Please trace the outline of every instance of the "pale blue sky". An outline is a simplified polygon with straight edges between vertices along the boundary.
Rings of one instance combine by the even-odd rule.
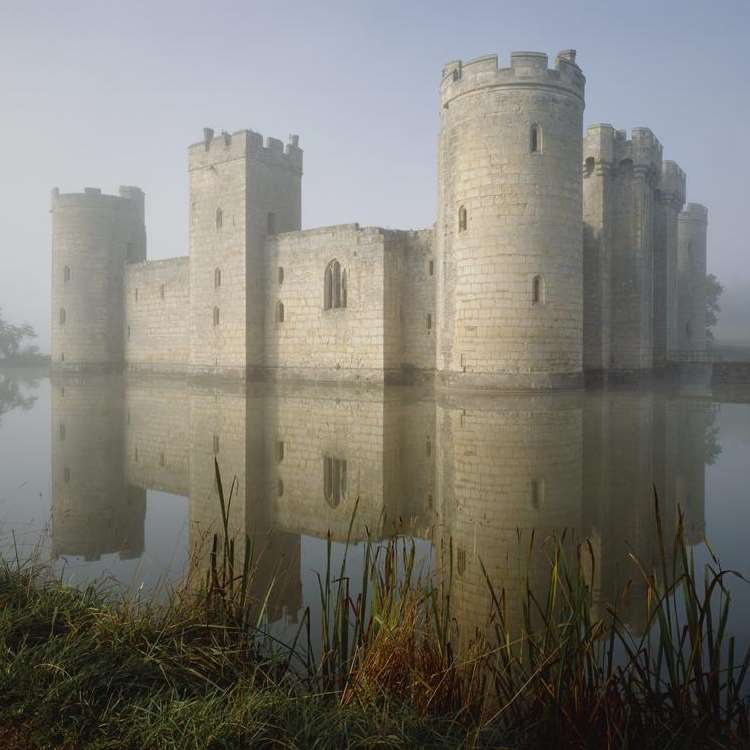
[[[665,145],[665,155],[687,170],[689,199],[710,206],[709,267],[727,285],[727,332],[735,337],[750,329],[750,244],[745,223],[748,206],[750,90],[750,4],[749,0],[588,2],[535,1],[301,2],[290,0],[231,2],[64,2],[0,0],[0,133],[4,155],[0,169],[0,305],[9,317],[36,325],[46,349],[49,324],[49,190],[57,185],[65,192],[95,185],[110,193],[121,184],[136,184],[146,191],[150,259],[188,254],[186,146],[200,139],[204,125],[231,131],[246,127],[281,138],[299,132],[305,153],[303,226],[353,222],[404,228],[428,226],[434,221],[438,87],[442,64],[450,60],[497,52],[506,65],[512,50],[538,50],[553,55],[560,49],[575,48],[587,81],[585,124],[606,120],[619,128],[650,127]]]

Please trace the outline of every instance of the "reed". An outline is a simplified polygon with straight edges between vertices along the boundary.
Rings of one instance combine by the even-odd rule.
[[[666,540],[655,495],[654,522],[660,557],[655,570],[633,559],[648,599],[647,627],[639,637],[624,624],[617,601],[595,618],[591,582],[597,563],[590,545],[565,538],[534,539],[521,554],[544,556],[549,576],[540,590],[527,581],[516,609],[523,617],[511,624],[509,593],[484,569],[491,616],[476,633],[459,633],[452,602],[453,547],[449,539],[440,547],[441,577],[419,569],[414,541],[400,536],[381,543],[368,538],[361,548],[361,572],[354,586],[351,570],[353,516],[340,565],[334,565],[333,542],[328,537],[325,569],[318,574],[320,640],[312,639],[312,609],[305,609],[294,637],[284,644],[274,638],[265,620],[274,578],[263,591],[257,584],[257,553],[249,538],[236,545],[229,521],[236,483],[226,492],[216,464],[216,488],[222,523],[212,540],[203,582],[174,591],[165,605],[127,601],[94,585],[82,591],[65,586],[42,566],[16,560],[0,566],[0,733],[58,747],[374,747],[737,748],[750,746],[750,702],[747,695],[750,652],[740,655],[732,633],[729,579],[743,576],[723,568],[715,554],[700,572],[679,525],[675,538]]]

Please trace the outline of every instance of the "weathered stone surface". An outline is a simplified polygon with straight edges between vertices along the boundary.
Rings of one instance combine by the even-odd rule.
[[[189,147],[190,209],[190,257],[147,263],[143,193],[137,188],[121,188],[120,196],[107,196],[95,189],[72,195],[53,194],[52,356],[55,367],[144,369],[212,377],[379,382],[434,380],[446,386],[535,390],[581,387],[584,374],[640,373],[705,352],[705,305],[706,209],[693,203],[680,215],[685,199],[685,175],[676,163],[662,160],[662,146],[648,128],[633,128],[630,136],[603,123],[582,132],[585,80],[572,50],[564,50],[550,68],[545,53],[513,52],[509,67],[499,67],[496,55],[445,65],[441,86],[437,221],[433,230],[401,231],[348,224],[301,231],[301,185],[303,154],[296,135],[286,143],[246,130],[218,135],[205,128],[203,140]],[[344,304],[326,304],[326,269],[335,263],[346,290]]]

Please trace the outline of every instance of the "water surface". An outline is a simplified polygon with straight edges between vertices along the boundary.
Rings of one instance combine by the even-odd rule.
[[[543,587],[547,572],[543,554],[528,561],[523,552],[533,530],[537,540],[566,531],[573,539],[589,539],[595,554],[594,593],[600,607],[615,598],[628,580],[634,583],[622,614],[636,633],[645,627],[646,601],[631,554],[650,567],[659,559],[653,520],[655,487],[667,536],[673,535],[682,511],[688,540],[700,565],[708,560],[705,535],[725,566],[750,574],[748,476],[750,461],[750,388],[724,392],[665,385],[531,396],[440,395],[418,387],[342,388],[320,385],[208,385],[120,376],[35,376],[0,371],[0,547],[2,554],[27,556],[33,549],[75,585],[105,577],[142,595],[182,581],[191,559],[205,565],[205,539],[217,530],[220,516],[215,488],[214,459],[218,461],[226,485],[234,484],[230,515],[233,535],[250,538],[260,556],[258,589],[276,576],[268,617],[278,628],[294,627],[305,606],[318,607],[317,571],[324,570],[328,534],[333,539],[335,561],[341,560],[356,500],[359,504],[352,528],[351,572],[356,581],[363,540],[383,539],[397,531],[415,538],[421,565],[436,576],[447,575],[443,543],[450,538],[453,546],[452,609],[459,627],[471,630],[485,621],[488,601],[480,560],[512,602],[528,581]],[[749,587],[735,584],[734,630],[745,643],[750,624]],[[521,617],[512,604],[510,617]]]

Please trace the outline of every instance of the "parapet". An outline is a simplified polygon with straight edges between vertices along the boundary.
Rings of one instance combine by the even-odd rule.
[[[589,127],[584,139],[584,162],[593,158],[595,162],[615,167],[623,162],[630,162],[633,167],[643,169],[661,176],[663,147],[650,129],[641,127],[633,128],[629,140],[625,130],[617,130],[609,123],[598,123]]]
[[[707,223],[708,219],[708,209],[704,205],[696,203],[688,203],[685,208],[681,213],[679,217],[679,221],[702,223]]]
[[[584,100],[585,78],[575,61],[576,55],[575,50],[565,50],[557,54],[555,68],[548,68],[548,54],[536,52],[511,52],[511,64],[509,68],[498,67],[498,55],[488,55],[464,62],[460,60],[450,62],[444,66],[441,87],[441,106],[446,107],[455,98],[478,89],[520,86],[526,87],[539,86],[561,90],[580,99],[582,104]]]
[[[264,138],[261,134],[251,130],[240,130],[230,134],[224,130],[217,138],[213,129],[205,127],[203,140],[189,146],[189,170],[197,169],[219,163],[226,162],[241,158],[251,158],[284,168],[302,174],[303,152],[299,147],[299,135],[289,135],[286,145],[279,139],[270,137]]]
[[[685,202],[686,194],[686,175],[676,162],[669,160],[665,160],[662,165],[662,170],[659,183],[659,191],[664,198],[681,205]]]
[[[59,207],[121,207],[128,210],[135,210],[142,214],[145,200],[145,194],[140,188],[133,186],[120,186],[118,194],[103,194],[100,188],[92,187],[86,187],[82,193],[61,193],[58,187],[53,188],[51,192],[51,206],[52,210]]]

